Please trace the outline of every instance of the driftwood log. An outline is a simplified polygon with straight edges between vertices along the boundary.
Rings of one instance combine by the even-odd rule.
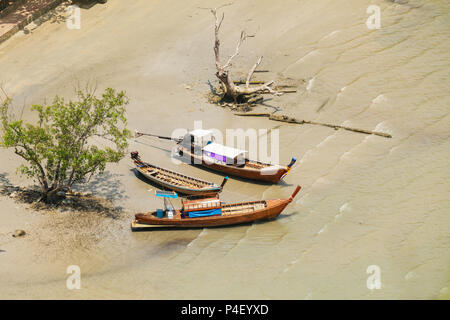
[[[359,133],[376,135],[387,138],[391,138],[393,137],[389,134],[381,132],[373,131],[362,129],[354,128],[338,125],[323,123],[312,121],[298,119],[284,115],[278,115],[267,113],[235,113],[235,115],[242,116],[250,116],[267,117],[271,120],[284,122],[298,124],[305,124],[320,125],[336,129],[334,130],[342,129]]]
[[[215,9],[210,9],[215,19],[215,40],[214,47],[216,70],[216,75],[221,85],[225,95],[233,99],[236,104],[239,97],[250,95],[268,93],[275,95],[281,95],[284,93],[271,88],[274,82],[273,80],[266,82],[264,82],[258,86],[254,86],[250,87],[251,79],[257,68],[261,63],[263,58],[261,55],[248,73],[244,86],[240,86],[231,78],[229,70],[232,64],[232,60],[238,55],[239,55],[240,47],[244,40],[250,37],[254,37],[254,35],[249,35],[242,31],[235,50],[234,54],[231,55],[225,63],[222,63],[220,57],[220,45],[219,34],[220,28],[224,19],[224,14],[219,18]]]

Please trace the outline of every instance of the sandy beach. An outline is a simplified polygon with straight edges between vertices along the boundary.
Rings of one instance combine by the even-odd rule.
[[[449,299],[450,265],[450,171],[449,166],[450,144],[450,81],[449,2],[443,0],[377,1],[239,0],[221,10],[226,14],[221,31],[222,55],[232,55],[241,30],[256,35],[244,43],[232,66],[233,75],[245,75],[261,54],[264,58],[257,79],[295,82],[297,92],[268,98],[254,112],[273,112],[275,108],[292,117],[391,133],[392,139],[317,126],[282,123],[263,118],[237,117],[229,109],[208,103],[209,83],[216,84],[213,45],[215,24],[210,12],[201,8],[223,5],[225,1],[113,0],[81,10],[81,29],[67,29],[63,4],[58,10],[61,16],[42,17],[0,45],[0,83],[13,100],[14,111],[32,122],[31,104],[50,102],[56,94],[72,99],[77,83],[96,83],[98,93],[107,87],[125,90],[130,100],[127,110],[129,128],[169,136],[177,128],[193,128],[195,121],[201,121],[204,129],[278,129],[280,138],[279,162],[285,166],[294,155],[299,159],[283,183],[276,185],[258,184],[230,178],[221,197],[228,202],[288,197],[298,183],[303,189],[277,220],[225,228],[159,231],[131,233],[130,225],[135,213],[149,211],[162,203],[154,197],[155,187],[137,178],[128,156],[79,189],[110,200],[123,210],[113,215],[60,210],[39,211],[6,195],[0,196],[0,299]],[[147,137],[130,140],[129,151],[138,150],[144,160],[219,184],[224,176],[185,164],[176,165],[169,160],[174,143]],[[0,185],[29,186],[33,183],[15,173],[20,160],[12,150],[0,149]],[[67,268],[72,264],[81,268],[81,290],[70,290],[66,288]],[[381,29],[368,29],[366,8],[373,3],[381,8]],[[381,289],[368,289],[368,266],[378,266],[381,273]],[[26,230],[25,237],[11,237],[16,228]]]

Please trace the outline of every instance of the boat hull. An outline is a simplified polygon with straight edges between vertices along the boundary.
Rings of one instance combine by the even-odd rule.
[[[281,199],[277,200],[266,200],[267,205],[265,208],[248,213],[243,213],[228,215],[221,215],[193,218],[182,218],[180,210],[177,210],[172,219],[168,218],[157,218],[153,212],[135,215],[135,223],[142,225],[148,225],[184,228],[209,227],[242,224],[263,220],[268,220],[275,219],[291,201],[290,199]]]
[[[198,164],[208,168],[212,170],[221,172],[228,175],[239,177],[247,179],[267,182],[274,183],[278,183],[287,171],[286,167],[278,167],[261,169],[242,167],[232,165],[222,164],[215,162],[204,161],[202,157],[192,153],[191,151],[184,147],[179,146],[179,152],[180,156],[190,161],[191,164]]]
[[[204,195],[221,192],[221,187],[219,186],[214,186],[210,188],[195,189],[179,186],[165,182],[165,181],[158,179],[151,175],[146,173],[145,171],[138,167],[136,167],[136,170],[147,179],[152,182],[158,185],[182,194],[189,195]]]

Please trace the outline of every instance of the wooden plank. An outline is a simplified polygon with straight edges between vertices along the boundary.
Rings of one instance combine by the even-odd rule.
[[[285,115],[278,115],[267,113],[235,113],[235,115],[242,116],[248,116],[267,117],[271,120],[284,122],[303,125],[303,124],[307,124],[318,125],[329,127],[335,129],[342,129],[359,133],[376,135],[387,138],[392,138],[392,136],[387,133],[368,130],[356,128],[346,127],[346,126],[330,124],[304,120],[295,118],[289,117]]]

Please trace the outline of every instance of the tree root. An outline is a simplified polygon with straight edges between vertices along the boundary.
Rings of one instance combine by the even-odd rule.
[[[252,116],[267,117],[271,120],[284,122],[298,124],[303,125],[301,124],[305,124],[320,125],[336,129],[334,130],[342,129],[359,133],[376,135],[387,138],[391,138],[393,137],[389,134],[381,132],[373,131],[362,129],[354,128],[343,126],[317,122],[298,119],[284,115],[278,115],[267,113],[235,113],[235,115],[242,116]]]
[[[221,25],[224,19],[224,14],[222,14],[220,18],[217,14],[216,9],[211,8],[210,10],[215,19],[215,38],[214,47],[216,71],[216,76],[221,84],[223,90],[226,96],[233,99],[236,104],[240,97],[254,94],[269,93],[276,96],[282,95],[284,92],[275,90],[271,87],[274,83],[273,80],[259,84],[260,85],[250,87],[251,79],[256,70],[261,63],[263,58],[261,55],[249,71],[245,81],[245,86],[236,85],[236,82],[232,80],[229,70],[232,64],[232,60],[239,55],[240,47],[241,45],[247,38],[254,37],[254,35],[249,35],[242,31],[234,52],[225,63],[222,63],[220,57],[220,44],[219,33]]]

